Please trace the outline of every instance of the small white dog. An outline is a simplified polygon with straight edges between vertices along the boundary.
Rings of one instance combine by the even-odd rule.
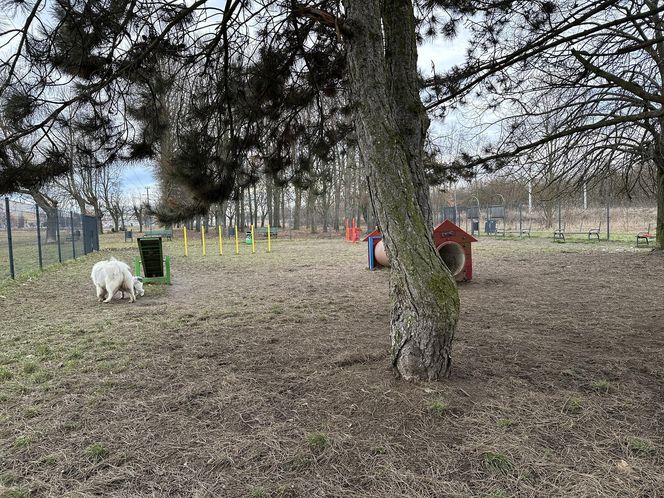
[[[134,302],[137,294],[141,296],[144,295],[143,285],[139,277],[132,276],[128,265],[113,258],[108,261],[100,261],[93,266],[91,277],[96,289],[98,300],[109,303],[117,292],[121,292],[123,298],[125,291],[129,296],[130,302]]]

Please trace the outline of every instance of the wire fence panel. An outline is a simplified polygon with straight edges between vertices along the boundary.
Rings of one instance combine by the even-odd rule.
[[[35,206],[27,204],[10,201],[9,205],[14,265],[14,270],[16,275],[30,272],[39,269],[37,237],[36,212]]]
[[[94,238],[97,234],[91,234],[90,230],[97,231],[96,223],[84,223],[84,215],[55,208],[42,208],[32,204],[14,201],[4,198],[0,208],[0,279],[12,278],[50,266],[86,254],[85,233]]]
[[[39,207],[40,235],[39,242],[41,247],[42,255],[43,267],[49,266],[60,262],[58,247],[58,235],[57,231],[58,225],[58,218],[57,209],[50,209],[44,210]]]

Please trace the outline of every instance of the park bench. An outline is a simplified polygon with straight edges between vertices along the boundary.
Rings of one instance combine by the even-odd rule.
[[[149,230],[144,232],[143,235],[146,237],[160,237],[165,238],[168,240],[172,240],[173,234],[173,230],[171,229],[163,229],[159,230]]]
[[[517,235],[520,237],[527,236],[529,239],[531,236],[531,229],[529,226],[528,228],[516,229],[513,230],[499,229],[496,230],[496,234],[505,236],[508,235]]]
[[[267,238],[268,232],[268,228],[266,227],[258,227],[256,228],[255,229],[255,236],[258,237],[263,237]],[[269,229],[270,237],[277,237],[279,230],[277,227],[270,227]]]
[[[640,244],[640,241],[645,241],[646,245],[649,245],[649,239],[653,239],[657,238],[655,233],[651,233],[651,226],[649,223],[647,231],[638,232],[636,236],[636,244],[638,248]]]
[[[564,226],[562,228],[554,230],[553,239],[555,241],[562,242],[566,242],[566,236],[573,235],[587,235],[589,241],[594,236],[599,242],[600,238],[601,226],[601,221],[599,225],[600,226],[586,230],[583,230],[582,227],[578,231],[572,232],[567,232]]]

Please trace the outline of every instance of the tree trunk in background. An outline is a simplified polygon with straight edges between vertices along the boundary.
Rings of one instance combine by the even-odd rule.
[[[664,250],[664,155],[660,155],[658,160],[656,162],[657,173],[656,177],[657,183],[656,195],[657,199],[657,210],[656,233],[656,248],[660,250]]]
[[[322,217],[323,225],[322,232],[327,234],[329,226],[329,210],[330,212],[329,194],[325,193],[321,198]]]
[[[265,178],[266,190],[266,194],[267,212],[268,222],[272,227],[274,224],[273,195],[273,180],[267,174]],[[261,226],[265,226],[263,222],[264,218],[261,221]]]
[[[253,185],[253,204],[254,202],[253,219],[252,224],[256,227],[258,223],[258,206],[257,187],[255,182]]]
[[[280,193],[282,189],[275,185],[273,188],[273,219],[270,225],[277,227],[281,226],[280,223],[280,200],[281,198]]]
[[[295,199],[294,203],[293,222],[293,230],[299,230],[300,228],[301,203],[302,199],[301,188],[295,187]]]
[[[344,176],[344,165],[345,157],[336,153],[335,158],[337,162],[336,173],[334,180],[334,201],[332,227],[338,233],[340,229],[340,214],[341,192]]]
[[[315,209],[316,197],[314,194],[311,188],[307,191],[307,204],[306,208],[307,218],[307,227],[309,227],[312,234],[317,232],[316,231]]]
[[[245,213],[244,200],[244,188],[240,188],[239,201],[237,205],[238,209],[238,214],[239,226],[243,229],[246,225]]]
[[[412,95],[417,93],[415,21],[411,2],[407,0],[386,0],[385,5],[379,0],[346,0],[346,25],[353,33],[347,40],[350,89],[355,107],[353,116],[363,162],[369,170],[369,184],[383,232],[385,245],[391,260],[390,275],[392,362],[397,373],[405,379],[435,380],[447,376],[451,365],[451,347],[459,311],[458,293],[454,280],[437,253],[432,240],[429,223],[431,209],[421,207],[425,200],[420,194],[429,187],[420,183],[423,176],[417,170],[420,166],[411,135],[421,135],[427,124],[420,100],[415,110]],[[398,72],[404,81],[390,85],[391,74]],[[399,60],[410,69],[394,70]],[[407,119],[394,117],[398,113],[412,115]],[[381,23],[381,12],[387,13]]]
[[[226,201],[220,204],[218,208],[216,213],[216,217],[217,225],[219,225],[225,228],[226,225],[225,220],[225,214],[227,210],[228,202]]]
[[[286,227],[286,193],[287,187],[283,187],[279,190],[281,190],[281,196],[280,200],[281,204],[281,215],[282,221],[281,225],[277,225],[284,228]]]
[[[343,197],[344,206],[343,215],[345,224],[348,223],[352,213],[351,209],[352,177],[354,168],[356,151],[353,146],[349,146],[346,157],[346,164],[344,174]]]

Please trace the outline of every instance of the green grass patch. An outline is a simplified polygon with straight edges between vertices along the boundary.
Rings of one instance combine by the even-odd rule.
[[[26,361],[23,365],[22,369],[25,374],[30,374],[34,373],[39,369],[39,365],[36,362],[32,361]]]
[[[58,456],[55,454],[51,454],[45,456],[41,458],[40,462],[46,465],[55,465],[58,461]]]
[[[509,418],[501,418],[497,420],[496,425],[501,428],[505,428],[512,427],[514,424],[513,420]]]
[[[16,488],[7,491],[2,494],[2,498],[27,498],[30,496],[30,492],[21,488]]]
[[[249,496],[252,498],[264,498],[266,495],[265,489],[261,487],[255,487],[251,492]]]
[[[11,380],[14,376],[12,372],[6,368],[2,367],[0,367],[0,382]]]
[[[326,434],[319,432],[315,432],[307,435],[307,442],[309,446],[312,450],[319,451],[323,450],[329,444],[329,440]]]
[[[38,370],[38,371],[34,373],[31,377],[32,381],[36,384],[44,384],[48,382],[49,379],[50,381],[51,375],[45,370]]]
[[[650,456],[654,455],[656,451],[655,446],[648,440],[636,437],[629,437],[627,440],[627,448],[630,454],[637,456],[643,457]]]
[[[13,445],[16,448],[21,449],[29,447],[32,441],[31,437],[27,435],[23,435],[16,438]]]
[[[35,348],[35,355],[42,359],[50,359],[52,356],[52,351],[50,347],[48,345],[44,344],[38,344]]]
[[[85,454],[88,459],[94,463],[96,463],[104,459],[108,455],[108,451],[105,446],[101,443],[93,443],[85,449]]]
[[[484,461],[487,468],[492,472],[501,473],[505,474],[513,470],[514,466],[510,459],[505,455],[501,453],[493,452],[486,452],[484,455]]]
[[[571,396],[566,402],[564,408],[565,412],[569,414],[576,414],[580,413],[583,409],[582,401],[580,398]]]
[[[23,413],[24,417],[30,419],[35,417],[39,415],[39,411],[36,407],[30,406],[25,408],[24,407]]]
[[[3,486],[7,487],[11,486],[17,482],[18,480],[16,476],[10,473],[7,472],[5,473],[0,474],[0,486]]]
[[[432,401],[429,405],[429,411],[434,415],[438,416],[442,416],[449,412],[449,405],[445,402],[441,400],[437,399]]]
[[[598,392],[602,393],[607,394],[613,391],[613,386],[609,381],[605,379],[600,380],[592,381],[591,385],[592,389]]]
[[[66,359],[69,360],[78,360],[83,358],[83,354],[82,351],[77,348],[75,348],[68,353]]]
[[[485,495],[484,494],[484,498],[508,498],[509,495],[504,491],[500,490],[496,490],[489,493]]]

